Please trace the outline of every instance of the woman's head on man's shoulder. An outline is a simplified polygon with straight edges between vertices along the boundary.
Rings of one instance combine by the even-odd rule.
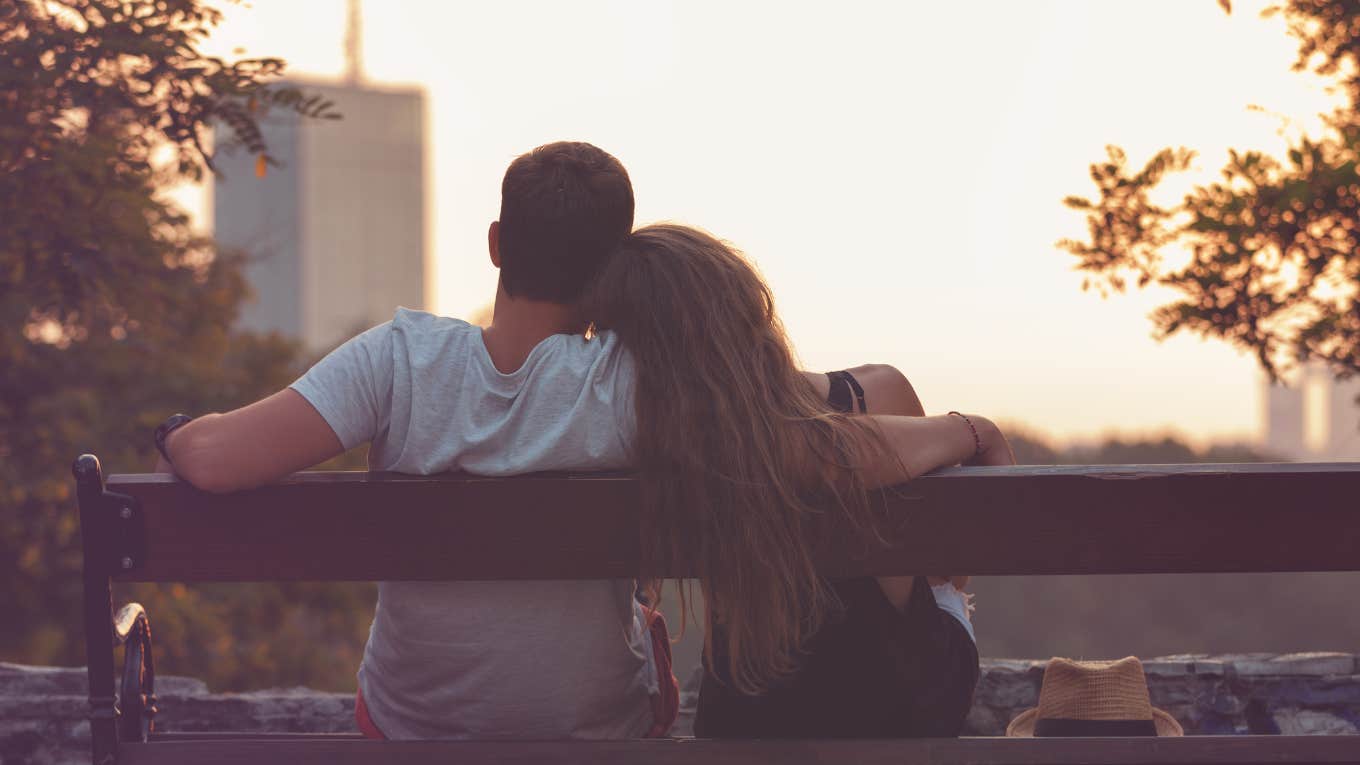
[[[640,228],[621,241],[587,293],[587,311],[598,329],[613,329],[628,334],[704,337],[706,347],[739,346],[746,349],[753,340],[770,333],[782,346],[784,334],[775,313],[773,294],[754,266],[735,246],[695,227],[673,223],[659,223]]]

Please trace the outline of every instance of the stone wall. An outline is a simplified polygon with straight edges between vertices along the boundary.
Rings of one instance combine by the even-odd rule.
[[[1190,734],[1355,734],[1360,726],[1360,668],[1353,654],[1318,653],[1285,655],[1173,656],[1145,661],[1154,704],[1172,713]],[[83,668],[30,667],[0,663],[0,765],[60,765],[89,762],[86,679]],[[156,679],[159,704],[158,729],[168,731],[340,732],[353,730],[353,696],[300,689],[279,689],[237,694],[212,694],[200,680],[165,675]],[[983,673],[968,722],[968,735],[1000,735],[1011,717],[1037,702],[1044,661],[983,660]],[[691,725],[697,682],[691,677],[682,696],[682,717],[674,734],[686,735]]]

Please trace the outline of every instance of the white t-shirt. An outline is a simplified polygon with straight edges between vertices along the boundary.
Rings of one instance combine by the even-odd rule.
[[[653,722],[649,694],[657,692],[657,675],[632,580],[538,582],[383,582],[358,679],[373,722],[390,738],[633,738],[644,734]],[[611,332],[592,338],[557,334],[538,343],[519,370],[503,375],[492,363],[478,327],[428,313],[399,309],[391,322],[373,328],[336,349],[291,386],[317,409],[347,449],[371,441],[370,469],[418,474],[460,470],[491,476],[550,470],[602,470],[626,467],[633,433],[633,361]]]

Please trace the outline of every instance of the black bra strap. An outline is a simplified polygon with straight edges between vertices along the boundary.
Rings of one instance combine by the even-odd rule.
[[[830,382],[830,388],[828,396],[828,404],[838,412],[851,413],[857,410],[860,413],[868,413],[863,388],[853,375],[846,371],[826,372]],[[852,390],[854,399],[852,400]]]
[[[842,372],[849,385],[853,390],[857,399],[859,412],[863,414],[867,413],[867,406],[864,391],[862,387],[855,377],[848,372]]]

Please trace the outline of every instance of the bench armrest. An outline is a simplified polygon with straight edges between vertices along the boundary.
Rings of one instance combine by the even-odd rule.
[[[149,627],[149,618],[143,606],[137,603],[129,603],[122,607],[113,618],[114,642],[115,647],[126,643],[136,626],[137,620],[146,620]]]
[[[154,728],[154,720],[157,710],[154,689],[155,675],[149,618],[143,606],[137,603],[129,603],[121,608],[113,618],[113,645],[124,645],[124,666],[119,698],[119,739],[124,742],[147,741]]]

